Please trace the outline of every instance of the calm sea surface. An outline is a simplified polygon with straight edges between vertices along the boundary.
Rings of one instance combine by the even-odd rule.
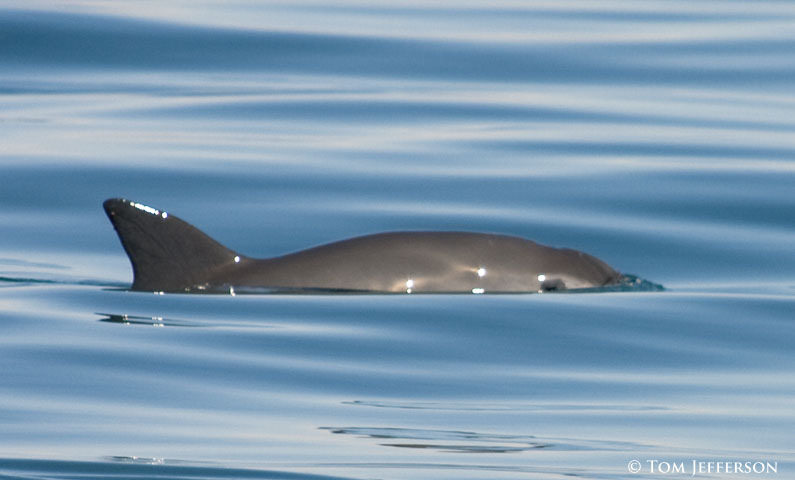
[[[679,1],[663,2],[370,2],[42,1],[0,1],[0,478],[39,479],[552,479],[691,478],[728,478],[795,478],[795,4],[789,2]],[[498,295],[157,295],[127,291],[133,272],[100,202],[119,195],[175,213],[234,250],[257,258],[278,255],[338,239],[391,230],[463,230],[503,233],[590,252],[619,269],[665,285],[665,292]]]

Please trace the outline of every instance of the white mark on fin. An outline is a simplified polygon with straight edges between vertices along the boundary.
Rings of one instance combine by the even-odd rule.
[[[240,261],[240,257],[239,256],[235,256],[234,258],[234,262],[237,263],[241,262]]]
[[[141,210],[147,213],[154,215],[160,215],[160,211],[152,207],[139,203],[137,203],[132,201],[131,200],[130,205],[137,209]]]
[[[166,219],[168,216],[167,212],[162,212],[161,216],[162,216],[163,219]]]
[[[481,294],[485,293],[485,289],[483,288],[473,288],[472,291],[473,294]]]

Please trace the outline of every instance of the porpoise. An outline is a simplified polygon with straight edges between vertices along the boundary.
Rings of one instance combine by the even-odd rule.
[[[545,246],[520,237],[499,234],[445,231],[413,231],[381,233],[351,238],[271,258],[260,259],[250,258],[227,248],[186,222],[167,212],[130,200],[118,198],[106,200],[103,205],[131,262],[134,274],[131,290],[163,292],[217,292],[245,288],[281,291],[308,291],[416,294],[425,293],[516,293],[587,289],[619,284],[624,277],[600,259],[577,250]]]

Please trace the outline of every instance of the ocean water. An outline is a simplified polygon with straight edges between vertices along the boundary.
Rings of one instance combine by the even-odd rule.
[[[47,1],[0,2],[0,477],[26,479],[322,479],[692,478],[795,478],[795,100],[795,5],[790,2],[679,1],[663,2],[363,2]],[[590,252],[618,269],[664,285],[666,291],[497,295],[159,295],[128,291],[132,270],[100,203],[119,195],[174,213],[236,251],[259,258],[277,255],[352,236],[392,230],[463,230],[503,233]]]

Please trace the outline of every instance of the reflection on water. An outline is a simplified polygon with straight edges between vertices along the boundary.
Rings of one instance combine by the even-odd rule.
[[[351,427],[346,428],[321,427],[322,430],[327,430],[334,434],[359,436],[387,442],[378,445],[391,447],[406,448],[429,449],[451,453],[516,453],[530,451],[537,449],[568,450],[612,450],[623,451],[630,450],[634,452],[650,447],[624,442],[599,441],[579,439],[561,439],[543,438],[527,435],[505,435],[458,431],[392,428]]]
[[[118,314],[96,313],[103,317],[98,321],[128,325],[147,325],[157,327],[163,327],[167,326],[172,327],[197,327],[201,326],[200,324],[177,320],[169,319],[165,319],[162,317],[150,317],[122,314]]]
[[[592,412],[617,410],[626,412],[652,410],[664,410],[668,407],[657,406],[594,404],[511,404],[485,404],[481,402],[476,404],[429,402],[396,402],[355,400],[343,402],[345,404],[379,408],[416,409],[420,410],[461,411],[470,411],[474,412],[483,411],[544,411],[548,412],[567,411],[587,411]]]

